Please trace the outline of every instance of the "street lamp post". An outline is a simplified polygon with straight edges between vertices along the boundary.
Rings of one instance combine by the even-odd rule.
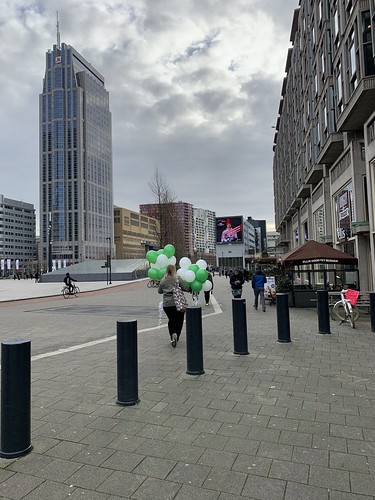
[[[108,269],[109,271],[109,284],[112,284],[111,279],[111,237],[107,237],[106,240],[108,240],[109,244],[107,258],[107,286],[108,284]]]

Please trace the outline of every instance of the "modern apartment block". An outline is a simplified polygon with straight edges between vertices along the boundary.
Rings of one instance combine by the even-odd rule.
[[[153,249],[159,249],[158,236],[159,231],[158,227],[160,223],[155,219],[127,209],[126,208],[114,207],[114,239],[116,251],[116,259],[144,259],[148,250]]]
[[[52,260],[65,260],[68,264],[90,259],[104,258],[108,251],[108,242],[113,240],[113,195],[111,114],[109,108],[109,96],[104,85],[104,77],[72,47],[64,43],[60,46],[58,33],[58,43],[46,53],[46,66],[42,93],[39,100],[40,117],[39,121],[40,145],[40,258],[43,262],[47,261],[50,269]]]
[[[200,208],[193,208],[194,220],[194,248],[196,253],[203,258],[211,254],[215,263],[216,257],[216,214],[212,211]]]
[[[37,267],[34,268],[36,257],[36,219],[34,205],[32,204],[7,198],[0,194],[0,276],[8,276],[22,272],[26,269],[37,272]]]
[[[362,290],[374,289],[374,250],[375,138],[375,69],[374,60],[375,0],[300,0],[292,21],[291,38],[292,45],[288,53],[274,141],[274,193],[276,229],[280,234],[279,245],[284,245],[286,251],[302,244],[310,239],[329,244],[358,258],[360,286]]]
[[[161,232],[167,231],[167,236],[161,234],[159,240],[162,246],[169,243],[173,244],[176,248],[177,259],[185,256],[190,258],[194,258],[194,224],[193,205],[180,201],[167,204],[169,205],[149,204],[143,204],[139,206],[140,213],[157,219],[160,223]],[[161,215],[166,219],[166,221],[161,220]],[[168,236],[171,241],[164,241]]]

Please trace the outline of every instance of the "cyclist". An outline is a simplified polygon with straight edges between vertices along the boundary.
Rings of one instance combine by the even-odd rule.
[[[78,281],[77,280],[71,277],[70,274],[71,273],[66,273],[64,280],[63,280],[65,284],[69,289],[69,293],[72,294],[75,285],[72,283],[74,282]]]

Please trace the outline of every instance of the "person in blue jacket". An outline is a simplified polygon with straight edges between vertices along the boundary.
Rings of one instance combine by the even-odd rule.
[[[254,307],[257,311],[258,307],[258,302],[260,297],[260,304],[264,313],[266,310],[264,294],[264,285],[267,281],[266,277],[259,267],[258,267],[255,272],[252,279],[252,287],[254,291]]]

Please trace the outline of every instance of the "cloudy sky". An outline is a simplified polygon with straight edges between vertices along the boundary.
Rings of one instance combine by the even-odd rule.
[[[0,15],[0,124],[1,130],[0,195],[34,204],[39,214],[38,101],[45,69],[45,54],[56,42],[56,11],[59,11],[61,41],[73,46],[105,77],[105,85],[110,94],[113,135],[114,201],[116,205],[138,211],[140,204],[154,201],[149,185],[156,167],[165,177],[177,200],[187,201],[197,207],[215,211],[217,216],[240,215],[266,220],[271,230],[274,223],[272,169],[274,126],[276,121],[290,35],[293,12],[298,6],[298,0],[63,0],[3,0]]]

